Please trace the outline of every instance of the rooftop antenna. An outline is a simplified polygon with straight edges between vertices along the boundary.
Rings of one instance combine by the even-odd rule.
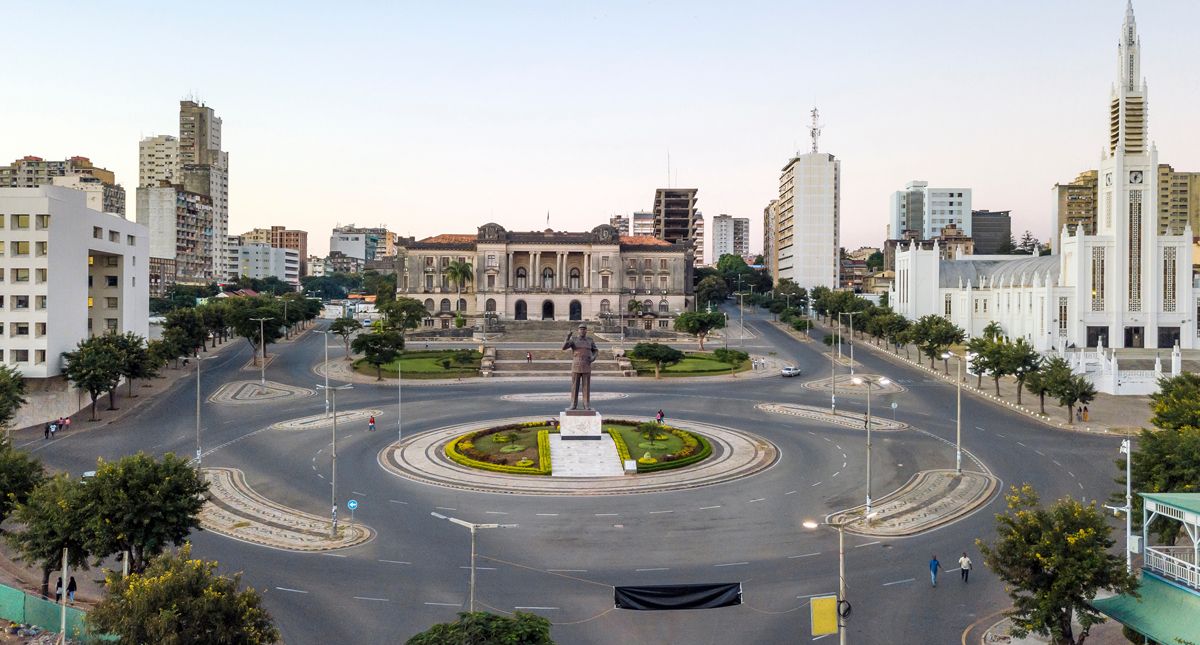
[[[811,111],[812,123],[809,129],[812,140],[812,152],[814,153],[818,152],[818,140],[822,130],[822,126],[818,123],[819,113],[818,109],[815,106]]]
[[[668,148],[667,153],[667,188],[671,188],[671,174],[670,153]]]

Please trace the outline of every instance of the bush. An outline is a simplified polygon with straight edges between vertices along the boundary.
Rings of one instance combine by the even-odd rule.
[[[740,350],[719,348],[713,351],[713,354],[717,360],[732,365],[739,365],[749,359],[749,354]]]
[[[539,464],[520,465],[524,460],[518,461],[516,465],[510,465],[507,457],[485,454],[474,448],[474,441],[480,437],[498,433],[506,433],[518,428],[525,428],[546,426],[545,421],[519,424],[511,424],[464,435],[448,443],[445,448],[445,455],[454,462],[467,467],[503,473],[533,475],[550,475],[550,462],[549,445],[545,438],[546,430],[540,431],[538,435]]]
[[[619,431],[610,429],[607,431],[612,438],[619,456],[623,463],[626,461],[631,459],[631,456],[628,447]]]

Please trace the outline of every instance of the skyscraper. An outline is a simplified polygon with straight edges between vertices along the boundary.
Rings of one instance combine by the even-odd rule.
[[[743,256],[749,253],[748,241],[749,227],[749,218],[735,218],[726,214],[721,214],[713,218],[711,235],[713,242],[712,260],[717,263],[723,255],[732,255]]]
[[[161,181],[165,181],[171,184],[179,183],[179,138],[169,135],[158,135],[142,139],[139,145],[139,177],[138,186],[159,186]]]
[[[654,219],[654,236],[665,241],[676,243],[685,239],[692,240],[695,244],[695,260],[697,265],[703,264],[703,230],[704,226],[701,213],[696,209],[698,188],[675,189],[671,188],[661,188],[656,190],[653,209]]]
[[[207,196],[211,199],[213,208],[213,235],[218,247],[217,252],[213,254],[213,273],[219,278],[232,278],[232,268],[227,265],[228,249],[224,247],[228,234],[229,211],[228,206],[228,153],[221,150],[222,121],[211,108],[191,100],[181,100],[180,104],[178,153],[179,169],[177,184],[181,180],[186,190]]]
[[[796,155],[783,167],[779,185],[779,196],[776,206],[776,236],[778,279],[790,278],[799,286],[810,290],[818,285],[836,290],[840,282],[840,161],[830,154],[818,152],[818,139],[822,128],[817,124],[818,112],[815,108],[811,112],[813,121],[810,131],[813,146],[810,152]]]

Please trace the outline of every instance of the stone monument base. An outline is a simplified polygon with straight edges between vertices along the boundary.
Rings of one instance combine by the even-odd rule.
[[[559,425],[560,429],[560,436],[562,440],[599,440],[603,436],[601,415],[596,410],[565,410],[560,413]]]

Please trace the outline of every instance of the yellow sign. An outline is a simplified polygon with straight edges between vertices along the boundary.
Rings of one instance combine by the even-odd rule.
[[[838,624],[837,609],[838,599],[836,595],[812,597],[810,601],[811,615],[811,631],[813,636],[829,635],[838,633]]]

